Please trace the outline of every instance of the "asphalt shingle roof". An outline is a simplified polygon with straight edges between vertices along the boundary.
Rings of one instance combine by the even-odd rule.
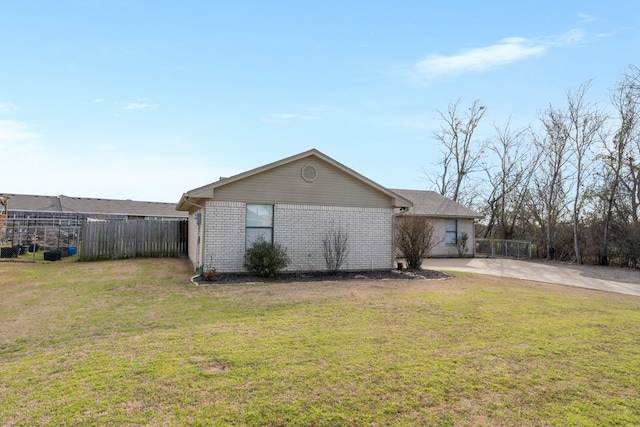
[[[146,202],[127,200],[86,198],[72,197],[62,195],[58,196],[27,195],[19,194],[0,194],[9,198],[9,210],[55,212],[71,212],[85,214],[103,214],[136,216],[187,217],[187,212],[176,211],[176,203]],[[414,206],[409,209],[409,213],[434,217],[467,218],[482,218],[482,215],[452,200],[432,191],[391,189],[391,191],[412,202]]]
[[[62,195],[58,196],[25,195],[21,194],[6,194],[1,195],[9,198],[8,207],[9,213],[13,210],[22,211],[67,212],[86,214],[101,214],[158,217],[185,217],[189,215],[185,212],[176,211],[176,204],[172,203],[135,201],[131,200],[105,199],[71,197]]]
[[[481,218],[484,216],[434,191],[392,189],[390,190],[413,202],[413,207],[408,209],[410,214],[434,217],[465,218]]]

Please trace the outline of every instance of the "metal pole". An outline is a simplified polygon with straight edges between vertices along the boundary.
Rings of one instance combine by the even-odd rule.
[[[75,222],[75,239],[74,239],[76,246],[76,257],[75,261],[79,263],[79,251],[80,247],[79,243],[80,233],[78,223],[79,221],[77,216],[76,215]]]

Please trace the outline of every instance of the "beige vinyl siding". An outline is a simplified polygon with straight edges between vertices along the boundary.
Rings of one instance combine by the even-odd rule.
[[[351,176],[330,164],[315,158],[304,158],[257,174],[250,177],[214,188],[213,196],[214,200],[231,201],[245,201],[253,203],[273,204],[278,203],[336,206],[367,207],[376,207],[385,208],[392,207],[393,200],[386,194],[373,188],[364,182],[356,180]],[[318,173],[316,181],[311,182],[305,181],[302,176],[302,168],[310,165],[315,167]]]

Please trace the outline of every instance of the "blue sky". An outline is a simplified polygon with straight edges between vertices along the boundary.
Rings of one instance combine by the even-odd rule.
[[[640,65],[640,3],[636,0],[584,1],[469,2],[385,1],[163,1],[89,0],[25,1],[0,0],[0,192],[177,202],[183,192],[314,147],[382,185],[392,188],[428,189],[423,170],[432,170],[440,155],[432,134],[440,126],[437,115],[458,98],[465,107],[478,98],[488,109],[477,134],[481,139],[490,135],[492,123],[503,124],[511,117],[512,127],[530,124],[550,104],[562,107],[566,91],[592,79],[590,97],[606,106],[609,91],[629,64]]]

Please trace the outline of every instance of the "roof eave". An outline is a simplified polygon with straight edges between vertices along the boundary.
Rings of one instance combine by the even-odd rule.
[[[431,213],[417,213],[409,211],[403,211],[397,213],[397,215],[408,216],[418,216],[431,218],[458,219],[483,219],[485,215],[466,215],[462,214],[458,215],[445,214]]]
[[[176,210],[181,211],[190,211],[192,207],[203,208],[203,206],[199,204],[202,198],[200,197],[193,197],[188,193],[183,193],[180,200],[176,206]]]

